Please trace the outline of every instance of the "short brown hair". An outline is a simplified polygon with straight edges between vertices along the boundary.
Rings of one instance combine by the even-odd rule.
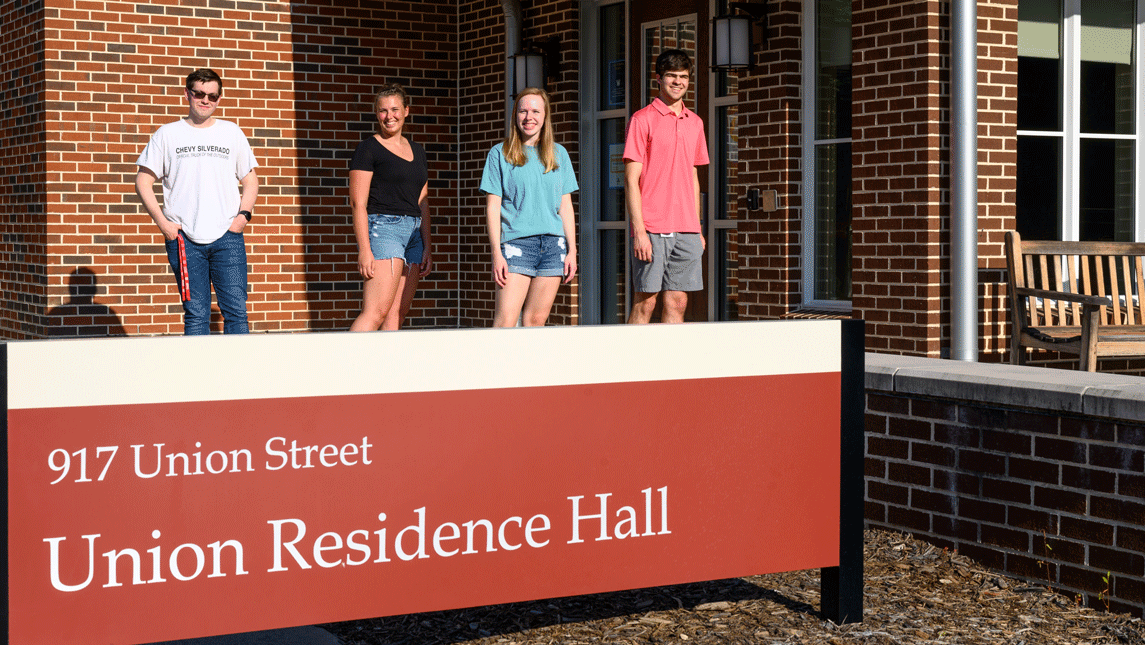
[[[690,74],[692,70],[692,63],[691,59],[687,53],[680,49],[668,49],[660,53],[656,60],[656,75],[662,76],[669,71],[686,71]]]
[[[223,83],[221,78],[217,73],[210,69],[203,68],[191,72],[187,77],[185,86],[188,91],[192,91],[194,83],[199,82],[203,83],[214,82],[218,83],[220,95],[223,89]]]

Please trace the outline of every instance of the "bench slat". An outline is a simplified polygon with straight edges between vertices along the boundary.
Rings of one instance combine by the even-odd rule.
[[[1112,300],[1112,318],[1109,320],[1114,324],[1122,324],[1122,305],[1120,297],[1120,290],[1119,279],[1120,273],[1118,269],[1118,258],[1115,256],[1106,256],[1108,266],[1108,270],[1110,289]]]
[[[1134,260],[1134,275],[1137,281],[1137,322],[1140,324],[1145,324],[1145,277],[1142,276],[1142,258],[1139,254]]]
[[[1076,266],[1077,257],[1070,254],[1067,258],[1069,269],[1069,289],[1072,293],[1079,294],[1084,293],[1078,289]],[[1080,306],[1076,301],[1070,304],[1072,311],[1072,320],[1076,321],[1080,320],[1081,313]]]
[[[1126,324],[1137,324],[1137,316],[1134,310],[1134,275],[1129,268],[1129,255],[1122,255],[1121,259],[1121,277],[1119,281],[1126,285]]]

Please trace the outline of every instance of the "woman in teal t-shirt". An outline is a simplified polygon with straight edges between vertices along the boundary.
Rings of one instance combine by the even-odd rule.
[[[487,157],[480,188],[487,193],[486,214],[496,292],[494,327],[514,327],[519,317],[524,326],[544,326],[560,285],[571,281],[577,270],[574,213],[570,194],[579,188],[570,158],[564,147],[553,141],[549,96],[543,89],[527,88],[516,97],[513,117],[514,125],[505,141],[493,147]]]

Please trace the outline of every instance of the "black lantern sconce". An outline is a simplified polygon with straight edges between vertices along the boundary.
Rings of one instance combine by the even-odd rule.
[[[513,76],[510,95],[515,97],[523,90],[529,87],[543,87],[545,78],[544,65],[544,55],[532,49],[526,49],[510,57],[513,61]]]
[[[764,5],[745,2],[730,2],[728,6],[729,13],[712,18],[712,68],[719,70],[753,69],[755,49],[754,42],[754,30],[757,23],[761,28],[761,33],[766,32],[766,10]],[[744,14],[735,14],[737,8]]]
[[[513,61],[513,75],[511,85],[511,95],[515,97],[526,88],[533,87],[546,89],[546,80],[557,73],[559,69],[559,48],[560,44],[558,38],[551,38],[541,44],[526,44],[520,52],[510,57]]]

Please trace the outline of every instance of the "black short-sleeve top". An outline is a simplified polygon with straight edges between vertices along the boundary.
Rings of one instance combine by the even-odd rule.
[[[428,174],[426,155],[422,146],[407,138],[413,152],[413,161],[407,161],[385,148],[372,134],[359,144],[350,162],[350,170],[373,172],[366,209],[371,214],[382,214],[420,216],[421,212],[418,203],[422,188],[426,185]]]

